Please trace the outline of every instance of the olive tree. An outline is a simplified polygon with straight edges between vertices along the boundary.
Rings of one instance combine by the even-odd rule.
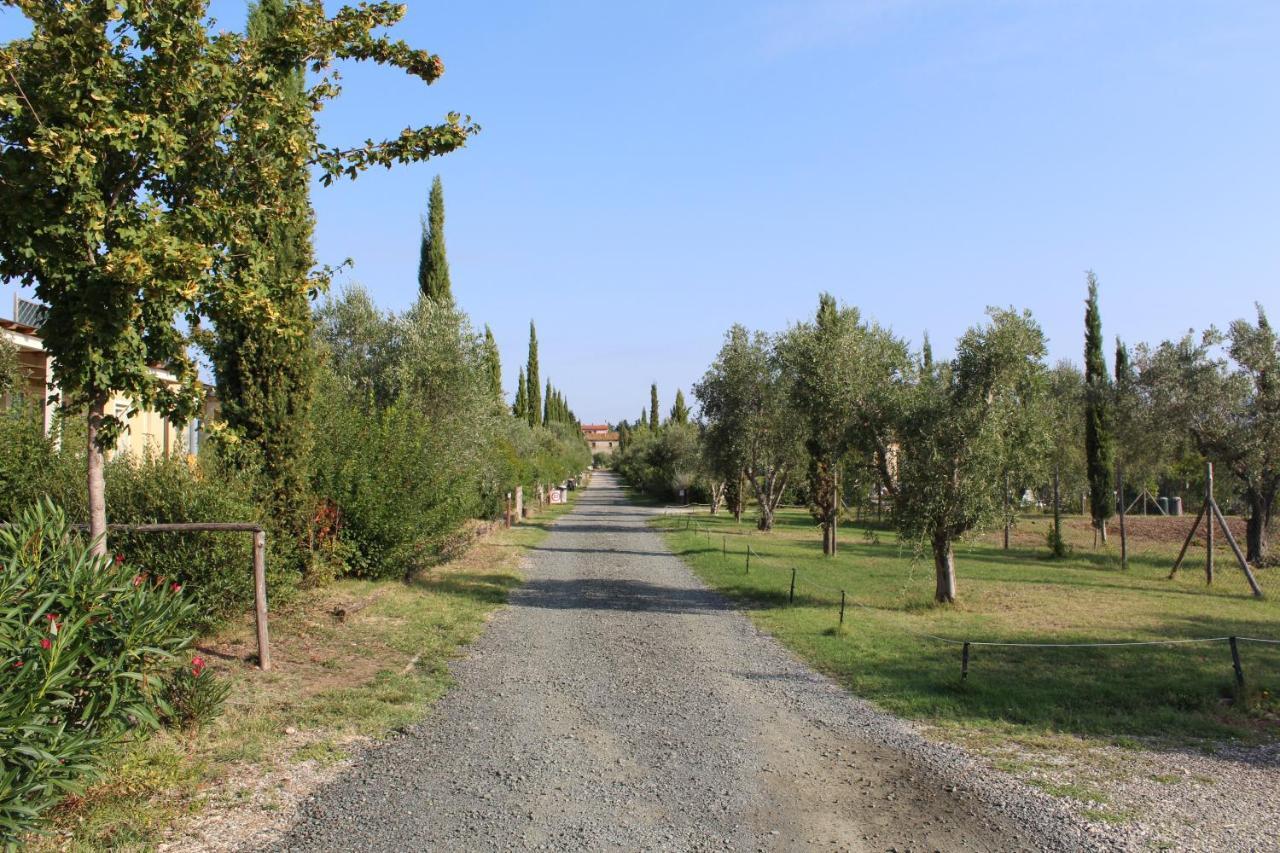
[[[970,329],[959,340],[955,357],[950,362],[922,369],[918,381],[903,393],[894,492],[894,520],[904,537],[930,545],[936,569],[935,601],[953,603],[957,595],[953,545],[971,530],[987,525],[1002,515],[1005,472],[1012,472],[1015,477],[1036,465],[1044,447],[1044,419],[1040,412],[1044,381],[1045,337],[1028,312],[989,308],[990,322]]]
[[[790,410],[786,375],[771,339],[762,332],[750,333],[740,325],[734,325],[726,335],[725,343],[708,371],[694,389],[706,423],[706,440],[740,461],[742,474],[751,488],[759,507],[758,527],[762,530],[772,530],[775,512],[787,485],[803,458],[799,420]]]
[[[1240,481],[1250,512],[1246,529],[1246,559],[1258,566],[1269,562],[1269,536],[1280,485],[1280,339],[1270,325],[1262,307],[1258,305],[1256,325],[1243,319],[1233,322],[1225,335],[1211,327],[1196,340],[1190,333],[1176,342],[1166,341],[1153,350],[1141,346],[1137,352],[1138,382],[1162,420],[1190,437],[1194,446],[1205,458],[1226,467]]]
[[[863,322],[857,308],[838,306],[833,296],[822,293],[814,322],[794,325],[779,341],[778,351],[789,377],[790,407],[802,425],[804,446],[809,458],[809,499],[811,511],[822,527],[824,555],[835,556],[837,549],[837,521],[841,506],[839,474],[843,457],[853,452],[860,461],[886,458],[899,388],[907,372],[909,359],[905,343],[874,323]]]

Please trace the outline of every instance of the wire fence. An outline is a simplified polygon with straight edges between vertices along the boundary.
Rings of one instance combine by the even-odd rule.
[[[1262,638],[1234,635],[1192,638],[1164,638],[1151,640],[1064,642],[1028,642],[956,638],[898,628],[901,633],[921,639],[961,647],[961,681],[968,679],[970,652],[973,647],[996,647],[1030,649],[1070,649],[1169,646],[1226,643],[1231,653],[1236,684],[1242,689],[1244,685],[1244,674],[1238,647],[1240,643],[1280,645],[1280,639]],[[802,576],[795,566],[786,567],[778,565],[757,551],[747,542],[741,554],[744,559],[744,574],[750,574],[752,569],[790,573],[788,604],[795,604],[797,583],[838,596],[838,625],[844,627],[847,607],[854,607],[873,612],[881,609],[850,598],[846,589]],[[705,538],[710,543],[712,539],[712,527],[699,522],[689,512],[671,516],[664,510],[661,520],[665,528],[668,521],[675,521],[676,527]],[[728,534],[722,534],[722,560],[729,560]]]

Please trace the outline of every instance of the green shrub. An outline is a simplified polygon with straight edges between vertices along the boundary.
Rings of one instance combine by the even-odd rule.
[[[269,594],[274,602],[286,599],[297,583],[296,545],[285,532],[274,528],[254,500],[252,484],[248,477],[220,464],[214,454],[204,453],[198,462],[156,456],[117,459],[108,464],[106,474],[108,520],[113,523],[260,522],[267,526],[267,565]],[[112,531],[108,537],[111,551],[124,555],[132,565],[145,567],[151,574],[179,582],[199,605],[194,627],[204,629],[250,607],[253,601],[252,542],[249,533],[125,533]]]
[[[39,408],[29,400],[15,399],[9,408],[0,407],[0,521],[7,521],[16,517],[19,511],[43,497],[61,489],[58,483],[65,479],[59,468],[63,463],[52,441],[45,435],[43,421]]]
[[[32,830],[42,812],[95,777],[105,747],[135,727],[154,727],[165,708],[160,694],[160,668],[190,643],[183,626],[190,624],[195,606],[178,585],[108,557],[93,557],[82,537],[72,535],[63,512],[47,502],[18,513],[14,526],[0,531],[0,842],[13,845],[20,834]]]
[[[165,720],[172,725],[188,728],[197,728],[208,724],[220,715],[231,687],[231,682],[207,670],[204,659],[198,656],[171,672],[165,684],[165,695],[169,709]]]

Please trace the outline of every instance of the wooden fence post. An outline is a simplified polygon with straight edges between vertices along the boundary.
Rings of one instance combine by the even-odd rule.
[[[1214,518],[1212,514],[1212,508],[1214,500],[1213,491],[1213,466],[1210,461],[1206,466],[1206,488],[1205,497],[1206,519],[1206,584],[1211,585],[1214,578],[1214,549],[1215,545],[1214,538]]]
[[[265,571],[265,532],[259,529],[253,532],[253,561],[255,588],[255,609],[259,664],[262,671],[270,671],[271,665],[268,630],[267,603],[267,589]]]
[[[1233,662],[1233,666],[1237,688],[1244,688],[1244,677],[1238,648],[1237,637],[1231,635],[1228,639]]]

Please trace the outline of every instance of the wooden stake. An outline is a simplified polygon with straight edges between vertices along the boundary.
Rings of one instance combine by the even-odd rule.
[[[253,563],[255,587],[255,611],[259,666],[262,671],[269,671],[271,667],[267,618],[267,589],[265,573],[265,532],[259,530],[253,532]]]
[[[846,594],[844,590],[841,590],[841,598],[839,620],[840,625],[844,624],[846,604]]]
[[[1121,464],[1117,462],[1117,478],[1120,538],[1121,550],[1121,570],[1128,570],[1127,551],[1127,537],[1125,513],[1123,470]]]
[[[1237,637],[1231,635],[1228,639],[1233,662],[1233,666],[1237,687],[1242,689],[1244,686],[1244,677],[1238,648]]]
[[[1004,494],[1004,510],[1005,518],[1003,536],[1003,549],[1008,551],[1010,536],[1010,522],[1009,518],[1010,506],[1009,481],[1009,476],[1007,471],[1005,475]]]
[[[1172,569],[1169,576],[1169,580],[1173,578],[1179,569],[1195,533],[1206,513],[1208,506],[1204,504],[1198,514],[1184,541],[1183,545]]]
[[[1261,598],[1263,594],[1236,541],[1216,501],[1211,504],[1213,512],[1222,526],[1223,531],[1232,550],[1248,581],[1254,596]]]
[[[1206,522],[1206,585],[1211,585],[1214,578],[1214,529],[1212,511],[1214,505],[1213,488],[1213,474],[1212,463],[1206,463],[1206,484],[1205,505],[1207,509]]]
[[[789,603],[794,603],[795,586],[796,576],[796,569],[793,567],[791,575],[791,579],[789,595]]]

